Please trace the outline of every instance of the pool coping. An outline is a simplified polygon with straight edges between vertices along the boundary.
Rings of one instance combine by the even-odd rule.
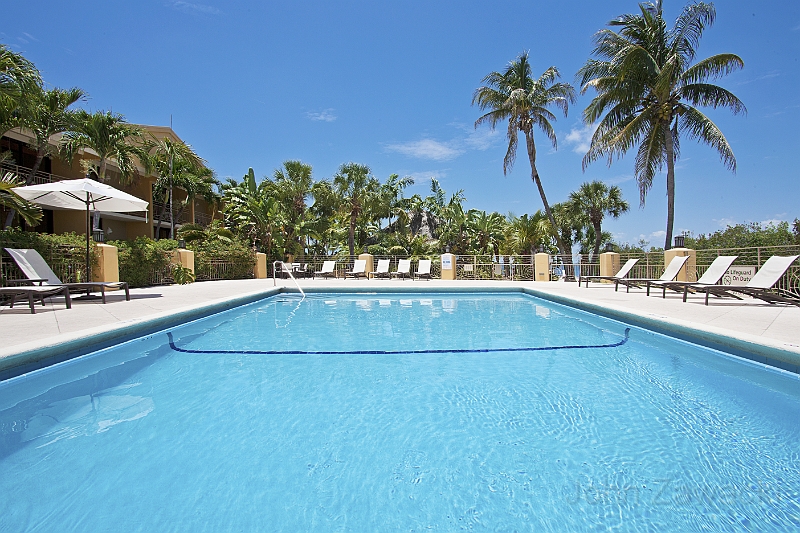
[[[612,305],[599,305],[527,287],[426,287],[422,286],[406,287],[362,287],[322,287],[306,288],[306,293],[351,293],[355,294],[402,293],[522,293],[626,323],[793,373],[800,377],[800,347],[745,334],[733,337],[729,330],[707,326],[700,328],[693,324],[663,316],[638,314]],[[123,322],[111,327],[105,326],[64,335],[34,347],[23,345],[11,349],[11,353],[0,354],[0,382],[15,377],[171,327],[195,320],[279,294],[298,293],[298,289],[283,287],[271,287],[241,295],[217,300],[198,306],[189,306]]]

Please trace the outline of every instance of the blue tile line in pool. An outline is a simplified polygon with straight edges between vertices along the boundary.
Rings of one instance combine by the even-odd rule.
[[[631,328],[625,328],[624,338],[618,342],[610,344],[594,345],[571,345],[540,347],[506,348],[462,349],[433,349],[411,350],[364,350],[342,351],[313,351],[293,350],[279,351],[239,350],[197,350],[181,348],[176,345],[171,332],[167,332],[170,347],[175,351],[194,354],[233,354],[256,355],[384,355],[417,354],[471,353],[547,351],[573,349],[591,349],[620,347],[628,341]]]

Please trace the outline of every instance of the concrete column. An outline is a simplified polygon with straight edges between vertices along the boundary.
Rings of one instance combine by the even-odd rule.
[[[117,247],[111,245],[97,244],[95,246],[99,256],[99,262],[97,266],[93,267],[92,272],[92,281],[103,282],[115,282],[119,281],[119,274],[118,251]]]
[[[536,253],[534,261],[534,280],[538,282],[541,281],[550,281],[549,264],[549,254],[545,253]]]
[[[256,262],[254,268],[254,279],[263,279],[267,278],[267,269],[266,254],[258,252],[256,254]]]
[[[456,280],[456,258],[454,254],[446,253],[441,256],[441,280]]]
[[[599,258],[600,272],[600,276],[614,276],[620,269],[620,254],[615,252],[606,252],[600,254]],[[602,283],[613,283],[609,280],[601,280]]]
[[[693,282],[697,280],[696,259],[696,250],[685,248],[673,248],[664,252],[665,268],[675,256],[688,256],[689,258],[679,272],[675,279],[679,281]]]
[[[365,273],[374,272],[374,259],[372,254],[367,253],[363,253],[358,256],[358,260],[366,260],[365,269]]]
[[[194,252],[190,250],[184,249],[176,249],[173,254],[172,263],[190,269],[193,274],[195,273],[195,269]]]

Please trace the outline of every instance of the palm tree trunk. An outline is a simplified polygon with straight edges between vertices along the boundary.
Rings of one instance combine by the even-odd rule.
[[[674,147],[672,133],[669,127],[669,123],[664,123],[665,144],[667,155],[667,206],[667,224],[664,250],[668,250],[671,248],[674,220],[675,181],[674,171],[675,169],[674,158]]]
[[[163,217],[165,213],[167,205],[166,202],[162,205],[156,225],[155,238],[155,240],[159,240],[160,236],[160,230],[162,225]]]
[[[354,256],[355,247],[355,243],[354,239],[355,229],[357,218],[357,212],[352,210],[350,218],[350,223],[348,237],[348,243],[350,255]]]
[[[554,231],[554,234],[560,254],[565,258],[571,255],[571,250],[568,252],[562,241],[558,232],[558,227],[548,202],[535,164],[536,152],[533,136],[531,132],[525,131],[526,142],[529,159],[531,167],[531,176],[538,189],[540,195],[548,218]]]
[[[37,152],[36,160],[33,167],[30,171],[26,179],[26,185],[32,185],[36,173],[39,169],[44,157],[46,148],[40,148]]]
[[[98,180],[101,182],[105,182],[105,176],[107,164],[105,159],[104,157],[101,161],[99,168]]]
[[[598,260],[600,251],[601,241],[602,236],[601,229],[601,224],[598,220],[597,222],[593,222],[593,226],[595,233],[595,242],[593,256],[593,260]]]

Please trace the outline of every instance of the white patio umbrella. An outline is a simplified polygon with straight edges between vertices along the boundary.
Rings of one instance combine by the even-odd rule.
[[[86,210],[86,255],[87,281],[91,281],[91,264],[89,258],[91,227],[90,214],[92,210],[108,212],[147,212],[148,202],[107,185],[88,178],[83,178],[14,188],[13,191],[23,198],[42,206],[60,210]]]

